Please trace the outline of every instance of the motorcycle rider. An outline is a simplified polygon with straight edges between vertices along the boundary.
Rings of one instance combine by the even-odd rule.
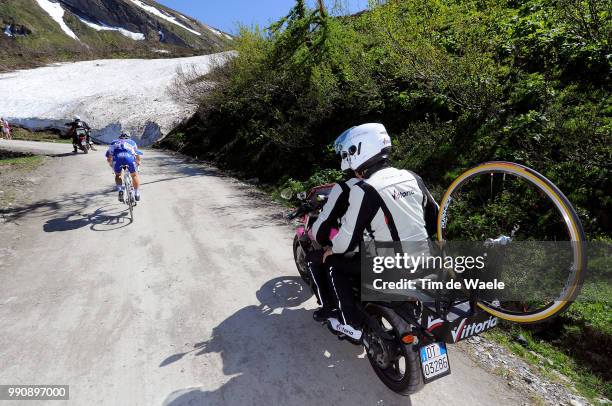
[[[334,185],[322,210],[311,228],[312,236],[322,247],[327,247],[331,246],[330,235],[332,228],[338,229],[343,222],[342,218],[345,214],[348,207],[348,201],[351,187],[356,184],[359,180],[355,178],[354,173],[345,160],[341,160],[341,170],[345,173],[347,180],[343,180],[338,182]],[[307,262],[313,283],[313,290],[319,302],[322,307],[313,313],[313,318],[317,321],[323,322],[335,314],[332,306],[334,302],[329,291],[327,280],[322,262],[322,251],[314,251],[307,254]],[[341,146],[350,129],[343,132],[334,143],[337,155],[341,152],[338,148]]]
[[[391,167],[388,162],[391,148],[391,140],[384,126],[377,123],[368,123],[350,129],[339,148],[342,158],[360,180],[350,189],[349,206],[338,234],[332,240],[332,247],[327,249],[323,257],[330,288],[337,305],[337,318],[330,318],[329,322],[332,328],[355,340],[360,340],[362,333],[358,327],[361,322],[361,315],[355,304],[349,276],[360,277],[360,256],[347,257],[343,255],[357,248],[366,235],[365,240],[380,241],[426,241],[435,231],[438,206],[419,176],[409,171]]]
[[[129,134],[122,132],[119,138],[112,141],[106,153],[106,157],[107,161],[114,171],[115,175],[115,182],[117,186],[118,194],[118,198],[120,202],[124,202],[124,194],[121,176],[121,170],[122,166],[127,165],[133,181],[135,196],[135,201],[140,201],[140,179],[136,167],[141,165],[141,158],[142,152],[138,150],[138,146],[131,138]]]
[[[73,152],[76,153],[78,149],[78,142],[79,142],[78,138],[77,129],[80,128],[87,130],[87,136],[86,141],[89,145],[90,141],[89,129],[90,131],[91,129],[87,123],[81,120],[80,116],[75,115],[73,121],[69,123],[66,123],[66,126],[70,127],[68,131],[68,135],[72,137],[72,141],[74,150]]]

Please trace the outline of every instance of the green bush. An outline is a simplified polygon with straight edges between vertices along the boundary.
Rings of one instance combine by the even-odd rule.
[[[281,183],[280,190],[289,190],[293,196],[301,192],[307,192],[312,188],[320,185],[334,183],[342,179],[344,175],[343,175],[342,171],[333,169],[324,169],[315,172],[310,178],[305,181],[301,181],[291,178],[287,179]]]
[[[329,147],[337,135],[352,125],[373,121],[385,123],[394,141],[393,160],[396,165],[415,170],[439,196],[452,180],[465,169],[487,160],[507,160],[525,164],[543,173],[564,191],[578,210],[590,237],[611,235],[612,143],[611,49],[611,4],[604,0],[388,0],[357,16],[331,17],[323,10],[309,10],[299,0],[289,14],[267,29],[241,29],[236,42],[237,57],[198,80],[216,82],[216,86],[194,96],[200,107],[197,115],[174,136],[167,137],[163,145],[215,160],[218,164],[240,170],[271,184],[284,185],[289,178],[310,185],[308,178],[322,168],[338,169],[338,162]],[[193,79],[182,85],[193,86]]]

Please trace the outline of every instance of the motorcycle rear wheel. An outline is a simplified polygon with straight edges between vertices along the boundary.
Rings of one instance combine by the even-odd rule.
[[[371,305],[366,308],[367,312],[378,321],[384,330],[395,337],[395,343],[400,356],[395,360],[386,368],[382,369],[377,360],[372,357],[369,351],[367,351],[368,359],[372,367],[379,378],[388,388],[401,395],[407,396],[415,393],[421,390],[424,385],[423,376],[420,367],[420,361],[418,353],[413,345],[408,345],[401,342],[400,335],[410,330],[409,325],[394,312],[387,308],[375,305]],[[403,369],[402,366],[401,359],[403,359]]]

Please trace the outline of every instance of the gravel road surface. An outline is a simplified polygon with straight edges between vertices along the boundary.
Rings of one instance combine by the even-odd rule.
[[[35,190],[31,202],[11,208],[0,220],[0,384],[70,384],[70,402],[48,402],[54,405],[373,405],[512,405],[528,403],[497,377],[479,368],[457,348],[450,346],[451,375],[426,386],[424,390],[410,398],[395,395],[378,380],[360,348],[338,340],[311,319],[316,304],[297,279],[291,251],[292,229],[282,220],[281,209],[251,187],[210,167],[186,161],[183,157],[156,151],[146,151],[143,169],[142,203],[135,209],[135,221],[131,223],[124,207],[117,200],[112,174],[101,152],[63,156],[70,145],[0,141],[0,147],[57,155],[32,175]]]

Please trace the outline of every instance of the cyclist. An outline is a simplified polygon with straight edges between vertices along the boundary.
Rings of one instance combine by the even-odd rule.
[[[112,141],[106,153],[106,160],[113,169],[115,173],[115,182],[117,186],[118,194],[118,198],[120,202],[124,202],[124,194],[121,176],[121,167],[127,166],[133,180],[135,196],[135,201],[140,201],[140,179],[137,170],[137,166],[140,166],[142,152],[138,150],[137,144],[130,137],[127,133],[122,132],[119,138]]]
[[[351,128],[339,148],[343,161],[354,170],[359,181],[350,189],[349,206],[338,234],[332,240],[332,247],[327,249],[323,256],[331,291],[336,302],[338,320],[330,319],[330,325],[355,340],[360,340],[362,332],[357,328],[361,321],[360,313],[355,306],[352,289],[349,280],[350,275],[360,277],[360,257],[356,256],[347,258],[344,254],[353,250],[365,239],[375,241],[426,241],[430,235],[434,233],[438,208],[437,204],[425,186],[421,178],[412,172],[391,167],[388,162],[391,145],[391,140],[384,126],[377,123],[370,123]]]
[[[336,183],[331,190],[326,203],[323,207],[321,212],[311,228],[312,236],[322,247],[327,247],[331,246],[330,236],[333,228],[338,229],[343,222],[342,218],[345,214],[348,207],[350,188],[359,181],[355,176],[353,171],[345,160],[341,160],[341,169],[345,175],[345,179]],[[312,279],[314,284],[313,289],[321,307],[313,313],[313,318],[317,321],[324,321],[333,316],[334,314],[332,305],[333,303],[322,264],[322,251],[312,251],[307,254],[307,262]],[[334,143],[335,153],[340,153],[339,147],[350,130],[347,130],[338,137]]]
[[[66,126],[70,127],[68,131],[68,135],[72,136],[72,140],[74,151],[72,152],[76,153],[78,148],[78,138],[77,129],[80,128],[87,130],[87,136],[86,141],[89,145],[90,141],[89,129],[91,129],[87,123],[81,120],[80,116],[75,115],[73,121],[69,123],[66,123]]]

